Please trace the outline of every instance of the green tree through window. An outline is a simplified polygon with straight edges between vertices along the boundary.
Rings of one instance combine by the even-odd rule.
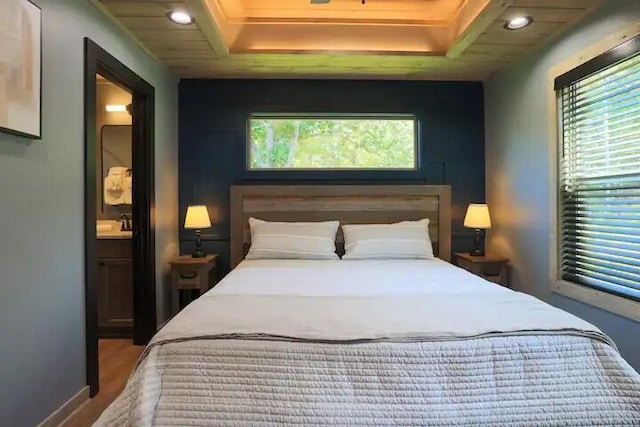
[[[249,163],[250,169],[416,169],[416,125],[413,117],[386,118],[342,118],[280,117],[274,118],[255,116],[250,119]]]

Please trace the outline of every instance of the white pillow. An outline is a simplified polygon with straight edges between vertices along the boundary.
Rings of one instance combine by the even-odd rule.
[[[336,235],[339,225],[339,221],[315,222],[268,222],[251,217],[249,221],[251,236],[251,247],[245,259],[306,259],[327,260],[340,259],[336,253],[335,242]]]
[[[425,219],[417,221],[405,221],[392,224],[372,224],[342,225],[345,243],[345,254],[342,259],[350,260],[365,259],[430,259],[434,258],[432,243],[429,236],[429,219]]]

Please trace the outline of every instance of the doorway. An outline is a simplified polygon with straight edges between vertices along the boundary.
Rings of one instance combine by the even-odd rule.
[[[131,107],[132,101],[132,93],[98,73],[96,77],[96,126],[97,132],[96,143],[96,186],[97,238],[96,247],[97,271],[99,361],[104,359],[103,351],[114,338],[122,339],[123,343],[131,342],[133,331],[133,274],[132,241],[133,228],[131,223],[133,174],[132,157],[133,148]],[[100,362],[100,367],[105,366]]]
[[[85,124],[85,287],[87,382],[90,388],[90,397],[95,396],[99,390],[99,336],[105,333],[104,307],[99,307],[100,282],[106,280],[112,281],[120,294],[131,292],[129,332],[135,345],[145,345],[156,331],[155,284],[154,197],[154,88],[90,39],[85,38],[84,114]],[[117,197],[105,209],[104,190],[98,191],[99,182],[103,177],[102,153],[98,149],[103,128],[99,128],[98,93],[97,86],[102,77],[130,95],[130,104],[115,104],[119,110],[125,105],[125,113],[130,115],[130,128],[109,129],[110,138],[122,138],[127,133],[131,141],[130,168],[123,165],[125,181],[130,187],[128,203],[120,203],[119,196],[126,197],[116,191],[111,196]],[[120,231],[129,231],[129,260],[119,252],[114,255],[113,263],[98,265],[98,245],[98,221],[104,212],[98,209],[108,210],[111,215],[119,213],[121,222]],[[116,336],[126,330],[127,325],[112,318]],[[128,287],[122,282],[126,280],[133,281]],[[107,250],[115,250],[108,245]]]

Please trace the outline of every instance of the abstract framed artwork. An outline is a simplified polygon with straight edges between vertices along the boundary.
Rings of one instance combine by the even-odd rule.
[[[41,50],[42,44],[41,11],[39,7],[28,0],[0,0],[0,131],[34,139],[41,139],[41,95],[42,55]]]

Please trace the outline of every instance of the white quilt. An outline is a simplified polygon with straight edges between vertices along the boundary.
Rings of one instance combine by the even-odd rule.
[[[121,396],[105,412],[96,425],[544,425],[640,425],[640,376],[620,357],[610,340],[594,326],[529,296],[512,292],[438,260],[414,261],[246,261],[208,293],[182,311],[153,338]]]

